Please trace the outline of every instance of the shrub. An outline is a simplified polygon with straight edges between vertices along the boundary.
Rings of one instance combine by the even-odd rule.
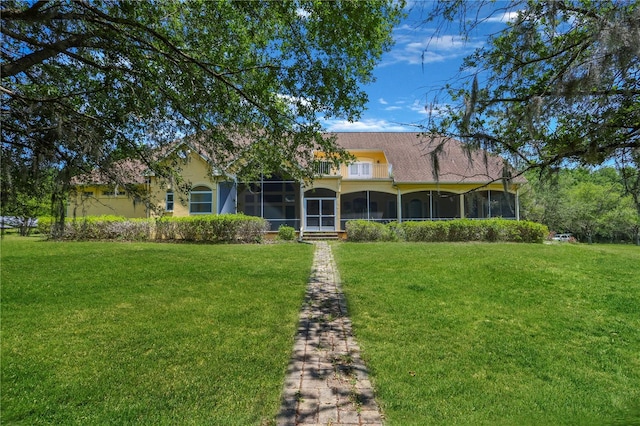
[[[404,231],[406,241],[415,242],[441,242],[448,241],[449,229],[449,221],[425,221],[423,222],[403,222],[401,225]]]
[[[248,243],[261,242],[269,227],[268,222],[261,218],[236,214],[224,214],[222,215],[208,215],[172,218],[144,219],[128,219],[116,216],[90,216],[66,220],[65,227],[62,238],[69,240],[107,240],[148,241],[154,233],[156,240],[178,240],[219,243],[226,243],[239,242]],[[53,219],[49,217],[39,218],[39,231],[47,235],[51,233]]]
[[[207,215],[160,219],[156,221],[156,239],[163,239],[221,243],[228,243],[239,242],[248,243],[261,242],[269,226],[268,222],[262,218],[237,214],[223,214],[221,215]]]
[[[47,236],[51,234],[51,230],[54,219],[52,216],[40,216],[39,218],[38,216],[37,228],[37,232],[43,235],[47,235]]]
[[[417,242],[472,241],[541,243],[548,231],[545,226],[532,222],[501,219],[471,220],[467,218],[449,221],[434,221],[393,223],[387,224],[387,233],[381,238],[381,231],[362,223],[354,223],[350,232],[348,222],[347,226],[348,238],[352,241],[387,241],[393,239],[398,239],[411,242]],[[364,221],[352,221],[356,222],[368,222]]]
[[[292,241],[295,239],[296,235],[295,229],[292,227],[284,225],[281,225],[278,230],[277,240],[288,241]]]
[[[347,241],[361,242],[368,241],[389,241],[395,239],[395,234],[392,233],[390,228],[387,227],[383,224],[375,222],[363,220],[354,220],[346,222]]]

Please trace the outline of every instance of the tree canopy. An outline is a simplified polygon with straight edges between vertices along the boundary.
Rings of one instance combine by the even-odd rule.
[[[36,185],[40,171],[48,177],[53,169],[59,182],[68,182],[71,175],[98,167],[106,171],[113,162],[124,157],[136,157],[154,167],[150,151],[185,135],[206,134],[200,141],[217,168],[225,170],[230,159],[242,155],[245,162],[255,161],[265,173],[284,166],[286,172],[298,178],[310,176],[309,154],[313,148],[345,156],[332,140],[320,137],[320,118],[357,119],[368,99],[362,85],[372,81],[372,68],[392,43],[391,32],[401,13],[401,4],[391,0],[372,0],[364,2],[300,0],[288,1],[106,1],[3,1],[0,10],[3,36],[1,74],[2,162],[20,162],[22,167],[4,168],[32,174],[27,185]],[[3,171],[3,195],[16,180]]]
[[[460,32],[471,37],[483,22],[493,16],[511,16],[506,28],[490,37],[488,43],[466,58],[460,75],[430,101],[438,105],[426,126],[428,131],[447,134],[466,142],[472,147],[484,148],[507,157],[521,170],[537,167],[552,168],[565,165],[601,165],[617,161],[637,168],[640,163],[640,6],[637,1],[594,0],[563,0],[559,1],[515,0],[504,2],[437,1],[429,17],[460,23]],[[438,104],[446,92],[446,105]]]
[[[595,170],[580,167],[571,169],[562,169],[553,175],[553,179],[540,179],[540,174],[532,171],[526,174],[530,184],[520,194],[522,218],[546,224],[550,230],[557,232],[571,232],[579,241],[588,242],[596,241],[605,242],[634,242],[640,246],[640,217],[637,213],[635,201],[625,186],[628,179],[624,174],[631,172],[609,167],[602,167]]]

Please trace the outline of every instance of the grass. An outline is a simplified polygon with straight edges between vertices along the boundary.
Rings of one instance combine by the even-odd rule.
[[[388,425],[465,424],[471,425],[494,424],[556,425],[561,424],[640,424],[640,248],[632,246],[477,244],[335,244],[334,250],[356,335],[371,373]]]
[[[2,241],[1,418],[2,424],[209,424],[246,425],[272,422],[278,410],[285,371],[290,355],[300,307],[311,267],[312,247],[298,244],[254,245],[218,245],[95,243],[56,243],[8,236]]]

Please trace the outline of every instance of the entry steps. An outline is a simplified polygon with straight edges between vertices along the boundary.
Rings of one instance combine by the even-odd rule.
[[[308,231],[303,233],[302,241],[319,241],[336,240],[340,239],[338,232],[310,232]]]

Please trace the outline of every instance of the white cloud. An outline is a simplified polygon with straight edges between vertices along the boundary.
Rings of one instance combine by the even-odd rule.
[[[354,122],[350,122],[346,120],[340,120],[328,121],[326,124],[326,130],[330,132],[396,132],[411,131],[415,130],[411,126],[388,122],[387,120],[381,119],[366,119]]]
[[[410,110],[422,115],[427,115],[428,111],[425,109],[425,105],[421,102],[419,100],[415,100],[409,107]]]
[[[516,20],[518,16],[519,12],[520,11],[508,11],[494,16],[493,15],[485,19],[483,22],[496,23],[494,22],[503,23],[512,22]]]
[[[381,98],[378,100],[380,104],[385,105],[389,104],[388,103],[384,98]]]
[[[475,49],[484,45],[484,40],[477,38],[466,39],[458,35],[443,35],[435,36],[433,29],[416,31],[417,30],[406,30],[401,33],[394,33],[395,45],[391,51],[385,56],[380,66],[386,66],[399,63],[406,63],[413,65],[441,62],[465,56]]]
[[[383,109],[386,111],[391,111],[400,110],[403,108],[400,106],[390,106]]]

